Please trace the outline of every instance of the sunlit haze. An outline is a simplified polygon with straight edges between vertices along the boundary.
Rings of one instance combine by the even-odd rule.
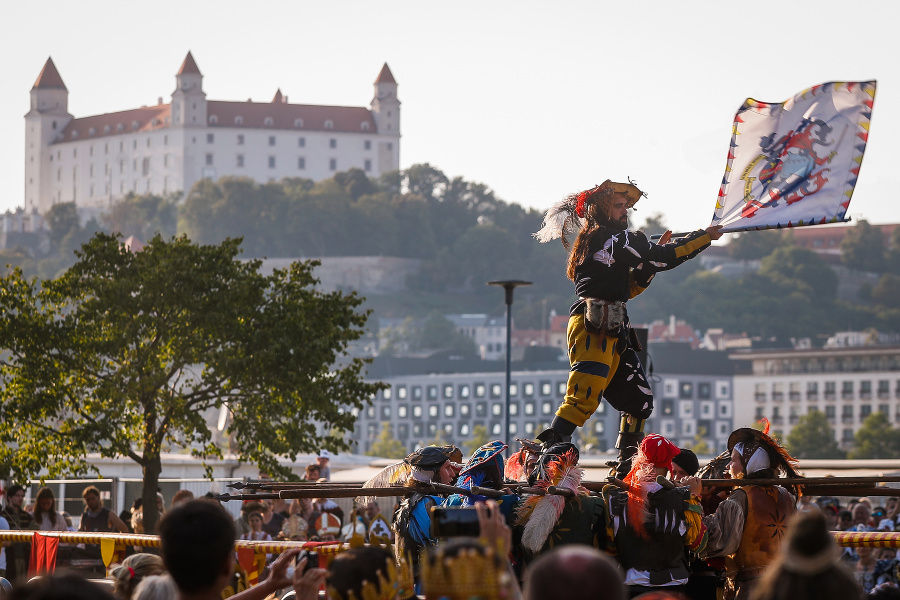
[[[501,199],[542,210],[563,195],[611,179],[633,178],[650,196],[639,204],[635,222],[658,210],[676,230],[708,226],[724,168],[733,115],[746,97],[778,103],[809,86],[829,81],[878,79],[871,135],[849,214],[878,223],[900,222],[900,174],[889,146],[900,139],[900,96],[896,24],[900,5],[886,1],[746,3],[704,2],[411,2],[193,2],[162,0],[149,4],[116,1],[66,2],[51,0],[39,3],[15,2],[3,7],[6,25],[0,44],[5,63],[0,108],[0,211],[23,205],[24,115],[29,110],[29,90],[50,55],[69,90],[69,113],[81,117],[170,101],[178,69],[189,49],[200,67],[207,99],[269,101],[279,87],[292,103],[369,106],[373,81],[386,61],[398,82],[402,111],[401,168],[427,161],[447,174],[490,185]]]

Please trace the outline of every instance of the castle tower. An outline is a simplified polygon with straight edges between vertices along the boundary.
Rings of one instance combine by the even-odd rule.
[[[26,131],[25,140],[25,210],[29,213],[35,210],[43,214],[53,205],[55,199],[51,191],[51,158],[50,144],[58,140],[61,133],[73,116],[67,112],[68,91],[51,58],[48,58],[30,92],[30,110],[25,116]]]
[[[172,95],[171,112],[172,110],[171,123],[173,127],[206,127],[207,121],[207,110],[206,95],[202,88],[202,81],[203,77],[190,51],[189,51],[180,69],[176,75],[176,89]]]
[[[399,137],[400,133],[400,102],[397,95],[398,86],[386,62],[374,83],[374,96],[370,106],[379,134],[395,135]]]

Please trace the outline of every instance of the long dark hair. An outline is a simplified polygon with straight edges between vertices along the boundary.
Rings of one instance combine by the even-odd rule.
[[[43,520],[43,512],[40,505],[42,499],[49,497],[51,501],[50,509],[46,513],[52,525],[55,527],[56,525],[59,514],[56,509],[55,502],[55,496],[50,488],[46,487],[42,487],[38,492],[35,501],[35,506],[33,516],[38,526]]]
[[[576,267],[582,263],[586,258],[591,239],[596,233],[610,225],[610,220],[605,208],[612,194],[594,192],[587,197],[584,203],[584,223],[572,246],[567,265],[566,275],[570,280],[575,281],[576,277],[575,273]]]

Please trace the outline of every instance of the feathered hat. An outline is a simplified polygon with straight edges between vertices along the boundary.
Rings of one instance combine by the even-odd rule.
[[[446,445],[444,446],[430,446],[419,448],[400,461],[384,468],[363,484],[362,488],[381,487],[387,487],[399,483],[404,483],[411,477],[421,481],[431,481],[436,471],[448,460],[457,464],[462,461],[462,453],[459,448],[454,445]],[[356,502],[360,504],[365,504],[378,500],[373,496],[359,496]]]
[[[540,551],[561,516],[566,504],[566,497],[556,494],[528,495],[515,511],[517,526],[523,527],[521,544],[535,554]],[[547,453],[542,456],[534,473],[539,474],[537,479],[530,478],[532,485],[546,490],[551,486],[570,490],[577,495],[587,495],[588,491],[581,486],[584,471],[577,467],[578,459],[578,452],[576,447],[570,444],[557,444],[548,449]]]
[[[543,244],[555,239],[561,239],[564,247],[568,248],[568,235],[575,234],[582,229],[585,219],[590,220],[590,205],[596,205],[604,215],[608,216],[609,203],[615,194],[624,194],[627,200],[626,208],[632,208],[641,197],[646,197],[646,193],[637,188],[633,181],[629,178],[628,183],[619,183],[608,180],[590,189],[570,195],[550,207],[545,214],[542,228],[532,236]]]
[[[635,532],[642,537],[648,537],[644,524],[649,516],[646,504],[648,493],[647,488],[640,484],[655,482],[657,477],[653,469],[662,468],[672,472],[672,459],[680,453],[680,449],[663,436],[653,433],[644,437],[634,458],[631,469],[624,480],[629,486],[627,508],[629,521]]]
[[[803,477],[796,469],[799,461],[793,457],[780,445],[768,435],[769,423],[765,420],[765,427],[762,431],[752,428],[740,428],[734,431],[729,437],[727,445],[729,452],[737,451],[743,466],[745,478]],[[800,495],[800,486],[791,486],[791,490],[794,495]]]

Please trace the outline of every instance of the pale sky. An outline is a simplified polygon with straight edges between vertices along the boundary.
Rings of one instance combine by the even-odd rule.
[[[69,91],[69,110],[76,118],[170,101],[175,74],[189,49],[201,70],[208,99],[269,101],[279,87],[292,103],[368,106],[380,66],[387,61],[398,83],[402,110],[401,168],[427,161],[449,175],[487,184],[504,200],[543,210],[564,195],[610,179],[633,178],[647,193],[633,221],[640,224],[649,213],[660,211],[675,230],[708,226],[724,169],[734,113],[747,97],[779,103],[805,88],[828,81],[879,80],[869,142],[849,214],[877,223],[900,222],[898,151],[889,148],[900,139],[900,35],[897,31],[900,3],[888,0],[747,2],[699,1],[571,2],[493,1],[236,1],[158,0],[152,3],[48,0],[37,3],[6,2],[0,48],[5,63],[0,108],[0,211],[23,205],[24,123],[31,88],[48,56],[52,57]]]

